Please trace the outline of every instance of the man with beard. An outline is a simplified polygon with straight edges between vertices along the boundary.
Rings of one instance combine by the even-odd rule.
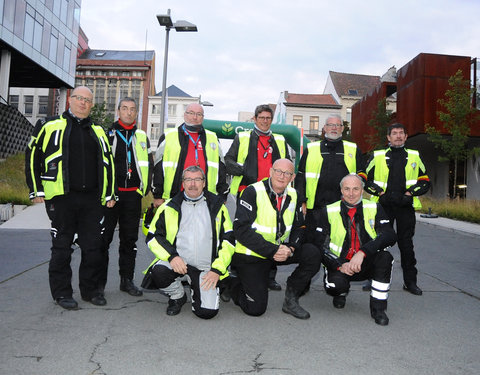
[[[295,182],[295,186],[299,195],[299,200],[302,204],[302,209],[306,217],[306,225],[310,226],[311,210],[320,208],[328,204],[338,201],[341,196],[339,185],[341,179],[346,175],[350,173],[356,173],[366,180],[366,176],[364,172],[364,163],[361,151],[356,144],[348,141],[342,140],[342,135],[344,128],[340,115],[332,114],[327,117],[325,124],[323,128],[325,135],[325,140],[309,143],[300,161],[297,176]]]

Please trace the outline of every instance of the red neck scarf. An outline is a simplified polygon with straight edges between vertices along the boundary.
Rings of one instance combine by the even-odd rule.
[[[126,130],[132,130],[135,125],[136,125],[136,121],[135,121],[130,125],[128,125],[124,124],[119,118],[118,123]]]

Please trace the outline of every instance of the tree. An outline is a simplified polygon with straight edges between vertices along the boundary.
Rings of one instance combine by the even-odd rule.
[[[445,111],[437,111],[438,118],[448,135],[441,134],[440,130],[428,124],[425,125],[425,131],[429,135],[428,139],[434,144],[435,148],[441,149],[444,154],[438,157],[438,161],[452,161],[454,166],[453,187],[453,196],[450,198],[455,198],[457,194],[456,188],[457,182],[458,166],[459,162],[464,162],[474,154],[480,151],[480,147],[468,148],[468,139],[472,125],[480,119],[480,114],[476,109],[471,107],[471,96],[475,90],[471,88],[469,79],[464,79],[462,71],[458,70],[448,81],[450,88],[445,93],[445,97],[437,100],[440,105],[445,108]]]
[[[373,134],[365,134],[364,136],[367,143],[370,147],[367,151],[371,151],[375,149],[384,147],[386,140],[388,126],[394,116],[386,110],[386,97],[379,100],[377,105],[377,109],[373,111],[372,117],[368,122],[368,126],[374,129]]]
[[[90,117],[96,125],[101,125],[105,131],[106,130],[111,126],[111,125],[114,121],[114,118],[112,114],[108,113],[106,107],[106,103],[104,102],[100,104],[95,104],[92,108],[90,113]]]

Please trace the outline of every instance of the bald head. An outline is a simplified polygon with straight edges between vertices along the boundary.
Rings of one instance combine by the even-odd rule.
[[[187,125],[201,125],[203,121],[203,117],[204,113],[203,108],[200,104],[196,103],[192,103],[187,106],[184,116],[184,120]]]
[[[79,86],[74,89],[71,94],[69,98],[69,103],[70,111],[78,118],[83,119],[88,117],[90,113],[91,109],[93,105],[93,93],[88,87],[84,86]]]

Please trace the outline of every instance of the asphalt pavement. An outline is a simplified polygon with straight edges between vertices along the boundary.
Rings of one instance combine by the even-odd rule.
[[[344,310],[334,309],[330,297],[324,292],[320,274],[315,277],[310,291],[299,302],[312,314],[308,321],[299,320],[281,311],[284,292],[270,292],[268,311],[261,317],[247,317],[231,302],[221,302],[219,315],[208,322],[195,317],[187,303],[178,316],[170,317],[165,314],[168,298],[156,292],[147,292],[141,297],[133,297],[119,290],[117,235],[111,245],[109,279],[106,289],[107,306],[98,307],[81,300],[78,291],[78,272],[80,249],[74,251],[72,260],[74,296],[79,303],[80,310],[68,311],[56,306],[50,295],[48,283],[48,264],[50,249],[49,223],[42,204],[28,208],[0,226],[0,374],[70,375],[103,374],[113,375],[136,374],[242,374],[252,373],[273,374],[479,374],[480,367],[480,226],[446,219],[419,219],[414,240],[419,268],[418,283],[424,292],[422,297],[403,292],[399,253],[395,245],[391,250],[395,260],[388,312],[390,323],[386,328],[376,325],[369,315],[369,293],[361,291],[361,283],[353,284]],[[141,272],[153,260],[140,232],[135,282],[139,284],[142,278]],[[279,267],[277,279],[283,286],[293,266]]]

